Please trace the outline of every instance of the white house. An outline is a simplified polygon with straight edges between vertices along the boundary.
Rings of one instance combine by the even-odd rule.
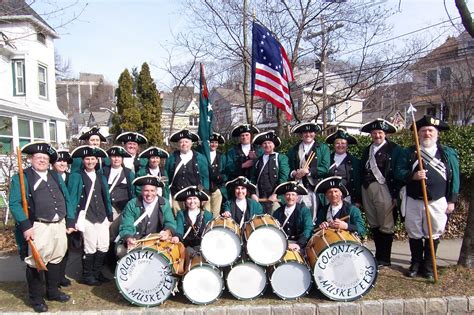
[[[2,0],[0,4],[0,146],[0,153],[4,154],[12,151],[15,147],[24,145],[29,142],[43,140],[52,142],[61,147],[66,141],[66,128],[67,118],[58,108],[56,99],[54,41],[59,35],[29,6],[22,0]]]

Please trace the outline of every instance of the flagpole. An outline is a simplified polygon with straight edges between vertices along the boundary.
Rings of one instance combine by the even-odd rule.
[[[434,283],[438,282],[438,277],[434,245],[432,234],[432,228],[430,215],[429,210],[427,193],[426,184],[426,180],[421,178],[421,183],[423,198],[428,229],[430,250],[434,276]],[[414,113],[416,110],[411,103],[408,111],[412,116],[412,122],[413,130],[415,141],[417,155],[419,166],[419,170],[424,171],[423,165],[423,161],[421,155],[421,150],[419,142],[418,132],[416,124]]]

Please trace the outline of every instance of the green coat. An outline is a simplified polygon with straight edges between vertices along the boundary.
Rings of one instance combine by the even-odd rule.
[[[198,152],[193,150],[194,157],[196,158],[199,172],[200,183],[204,188],[205,190],[209,191],[209,164],[205,156]],[[174,177],[175,159],[175,153],[171,154],[167,160],[166,159],[165,169],[168,175],[168,184],[170,187]]]
[[[122,213],[122,222],[120,226],[120,237],[125,240],[131,237],[135,237],[137,230],[134,224],[137,219],[142,215],[145,209],[143,205],[143,201],[141,197],[132,199],[128,202],[124,209]],[[160,198],[163,203],[161,206],[162,218],[162,223],[165,229],[169,229],[174,233],[177,228],[176,221],[173,214],[168,201],[164,198]]]
[[[275,152],[274,154],[278,154],[278,163],[276,163],[276,173],[272,170],[270,170],[270,175],[276,175],[276,182],[273,188],[274,189],[279,185],[287,181],[288,181],[289,174],[290,170],[287,155]],[[250,180],[256,185],[258,185],[259,170],[258,170],[260,163],[263,163],[263,159],[261,156],[254,165],[252,169],[252,174]],[[273,156],[271,156],[266,164],[271,163]]]
[[[310,210],[306,207],[301,204],[297,204],[294,211],[292,215],[297,214],[296,223],[296,233],[287,236],[291,239],[296,240],[297,244],[302,248],[305,247],[307,242],[310,238],[313,232],[312,214]],[[278,220],[281,226],[284,223],[286,218],[284,213],[285,209],[285,205],[284,205],[275,210],[273,214],[274,218]],[[285,231],[288,234],[286,227],[282,227]]]
[[[185,240],[183,240],[184,234],[188,231],[188,226],[186,223],[185,210],[178,210],[176,217],[177,226],[175,235],[178,236],[181,242],[185,243],[186,246],[194,246],[199,245],[202,238],[202,234],[207,223],[211,221],[213,217],[212,213],[204,209],[202,213],[203,217],[203,221],[198,232],[198,234],[195,238],[192,231],[190,232]]]
[[[365,224],[360,212],[359,208],[358,208],[353,205],[343,201],[343,206],[336,215],[335,218],[342,218],[349,215],[350,217],[348,222],[348,231],[354,233],[352,232],[357,232],[359,236],[365,236],[366,232]],[[323,208],[318,210],[317,219],[315,225],[318,226],[323,222],[327,221],[327,212],[329,208],[329,204]]]
[[[238,152],[240,144],[238,144],[229,149],[226,155],[226,161],[225,172],[229,181],[239,176],[250,177],[250,174],[252,167],[249,169],[248,174],[244,173],[241,167],[243,158],[240,156]],[[251,146],[254,150],[258,159],[259,157],[263,155],[263,150],[260,146],[256,146],[252,144]]]
[[[347,181],[346,187],[350,193],[352,203],[357,203],[355,202],[361,203],[361,187],[362,183],[361,178],[361,164],[360,160],[348,152],[346,157],[344,161],[345,170],[349,177],[343,179]],[[338,176],[338,174],[335,174],[334,169],[330,169],[328,175],[333,176]],[[334,162],[334,153],[331,153],[331,166]]]
[[[320,179],[327,177],[328,175],[330,164],[330,150],[327,144],[323,143],[319,143],[315,142],[311,150],[317,154],[310,164],[309,170],[310,174],[315,183]],[[300,169],[300,161],[298,153],[299,147],[302,142],[301,141],[295,145],[288,151],[287,156],[289,161],[290,173],[295,170]]]
[[[248,218],[250,219],[254,216],[263,214],[263,208],[261,204],[250,198],[246,198],[248,209],[247,207]],[[231,200],[226,201],[223,206],[223,210],[220,212],[222,213],[227,211],[231,213],[231,217],[235,220],[235,212],[237,207],[236,206],[235,199],[231,199]],[[243,221],[247,221],[249,220],[245,220]]]

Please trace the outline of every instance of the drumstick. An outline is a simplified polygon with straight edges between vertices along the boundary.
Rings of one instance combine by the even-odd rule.
[[[303,168],[308,168],[310,164],[315,156],[316,155],[314,151],[311,151],[310,156],[309,154],[308,158],[305,163]]]
[[[138,243],[154,240],[161,240],[162,237],[160,236],[155,236],[153,237],[145,238],[137,240],[134,242]]]
[[[345,216],[339,219],[339,220],[343,221],[347,221],[350,217],[350,215],[346,215],[348,216]],[[315,229],[313,233],[316,233],[322,230],[323,229],[319,227]]]

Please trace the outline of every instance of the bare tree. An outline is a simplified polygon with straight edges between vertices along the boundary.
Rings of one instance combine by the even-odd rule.
[[[65,60],[63,59],[59,53],[55,50],[55,55],[54,53],[55,61],[55,68],[56,80],[59,80],[70,79],[72,74],[71,63],[69,59]]]

